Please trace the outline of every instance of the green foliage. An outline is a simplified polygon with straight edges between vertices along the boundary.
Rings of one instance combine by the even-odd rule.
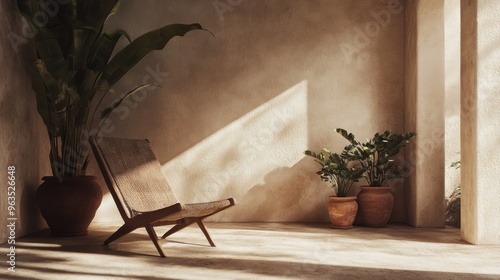
[[[321,178],[322,180],[330,183],[335,192],[338,197],[343,197],[347,196],[354,182],[358,182],[365,170],[353,165],[349,159],[343,154],[332,153],[328,148],[323,148],[319,153],[315,153],[309,150],[305,151],[305,154],[315,158],[315,161],[321,165],[321,169],[316,172]]]
[[[53,175],[59,177],[85,175],[89,158],[88,139],[96,111],[112,85],[119,81],[129,70],[151,51],[163,49],[170,39],[176,36],[183,36],[191,30],[203,30],[199,24],[170,24],[146,33],[132,41],[124,30],[102,31],[106,20],[117,11],[120,5],[121,0],[80,0],[64,1],[65,4],[58,4],[57,14],[48,16],[44,11],[47,0],[17,0],[18,9],[26,19],[35,35],[36,59],[31,66],[32,85],[37,101],[37,109],[47,128],[51,147],[50,157]],[[125,98],[121,98],[105,108],[99,115],[101,125],[114,109],[118,107]],[[130,43],[122,49],[115,52],[115,47],[120,38],[126,38]],[[137,86],[125,95],[126,98],[151,84]],[[40,14],[47,15],[47,21],[44,25],[36,21]]]
[[[349,141],[350,145],[346,146],[342,154],[342,156],[351,161],[357,161],[365,171],[364,176],[369,186],[381,186],[391,179],[401,177],[403,173],[402,168],[395,163],[393,159],[416,133],[413,132],[401,134],[392,133],[392,131],[388,130],[382,133],[376,133],[372,139],[368,139],[364,144],[356,140],[354,135],[341,128],[337,128],[336,131],[347,140]]]
[[[459,184],[451,194],[446,200],[446,205],[445,218],[446,224],[451,226],[460,228],[461,224],[461,188]],[[457,169],[461,167],[461,161],[456,161],[451,164],[450,168],[451,167]]]
[[[454,161],[456,162],[451,162],[453,163],[449,166],[454,168],[456,169],[459,169],[461,166],[461,161]]]
[[[460,186],[458,186],[447,199],[446,202],[445,220],[447,225],[460,228],[461,220],[461,214],[460,216],[461,208],[461,190]]]

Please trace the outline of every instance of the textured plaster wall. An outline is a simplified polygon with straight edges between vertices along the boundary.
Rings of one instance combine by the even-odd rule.
[[[0,1],[0,8],[0,60],[1,64],[0,85],[0,178],[1,185],[0,192],[0,217],[2,226],[0,228],[0,243],[6,242],[10,233],[5,225],[8,216],[7,207],[7,166],[15,166],[16,187],[15,192],[16,202],[15,217],[17,217],[16,226],[16,236],[20,236],[34,231],[44,226],[42,219],[35,206],[34,197],[35,190],[41,182],[41,178],[49,168],[48,159],[48,145],[43,144],[46,140],[46,134],[43,128],[43,124],[36,111],[35,97],[31,90],[31,84],[26,65],[27,44],[12,44],[11,34],[21,34],[21,23],[18,16],[14,13],[15,3],[11,1]]]
[[[462,33],[461,42],[462,46],[461,57],[461,149],[462,171],[461,175],[462,187],[462,239],[474,244],[500,244],[500,203],[500,193],[498,189],[500,162],[497,151],[500,140],[500,82],[498,78],[500,74],[500,40],[499,20],[500,6],[500,1],[475,0],[461,1],[461,23]]]
[[[231,196],[236,198],[238,205],[213,219],[227,221],[327,221],[326,200],[333,191],[315,175],[318,165],[302,154],[306,148],[317,150],[325,146],[337,150],[348,144],[333,131],[339,126],[354,132],[361,141],[386,128],[402,133],[404,126],[403,78],[404,56],[404,6],[398,1],[381,0],[345,1],[338,0],[298,1],[229,1],[225,0],[185,1],[130,1],[123,2],[121,10],[110,20],[109,27],[122,27],[134,38],[146,31],[171,22],[198,22],[215,34],[197,31],[171,41],[165,50],[154,53],[135,67],[116,88],[117,96],[141,82],[156,82],[162,86],[134,97],[112,116],[113,125],[106,134],[111,136],[149,138],[168,178],[180,200],[184,202],[206,201]],[[403,222],[406,218],[403,183],[401,179],[392,185],[396,198],[393,220]],[[120,219],[108,194],[96,216],[96,222]],[[93,162],[90,173],[99,174]]]
[[[427,1],[409,0],[406,3],[405,63],[405,101],[406,111],[405,126],[407,131],[415,131],[419,134],[406,150],[407,157],[412,167],[407,185],[408,190],[406,196],[408,203],[408,222],[414,226],[427,227],[444,227],[444,162],[445,150],[444,146],[445,132],[444,111],[445,89],[444,0]]]

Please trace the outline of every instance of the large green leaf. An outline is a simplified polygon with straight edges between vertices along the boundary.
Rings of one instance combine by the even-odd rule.
[[[93,39],[97,36],[97,32],[90,27],[82,24],[75,24],[73,31],[73,59],[71,69],[78,70],[82,70],[86,68],[86,63],[88,55],[89,55],[90,49],[93,44]]]
[[[109,63],[103,73],[103,77],[111,86],[117,82],[135,65],[147,54],[154,50],[159,50],[163,49],[170,39],[176,36],[183,36],[188,32],[194,30],[202,30],[203,28],[198,24],[171,24],[146,33],[139,37],[115,55]]]
[[[36,45],[38,56],[38,58],[44,61],[47,69],[54,76],[62,79],[65,75],[66,71],[66,65],[64,57],[57,40],[53,38],[48,34],[46,38],[41,38],[36,40]],[[42,33],[43,31],[39,31]]]
[[[73,25],[73,33],[74,43],[73,41],[74,52],[73,69],[80,70],[87,68],[87,58],[102,31],[106,19],[112,14],[116,12],[121,2],[120,0],[105,0],[107,1],[97,0],[77,1],[73,0],[74,5],[76,5],[76,19]]]
[[[51,111],[48,103],[48,99],[46,95],[45,86],[42,78],[38,71],[37,67],[33,64],[31,65],[32,79],[32,89],[34,90],[37,103],[37,109],[45,124],[50,135],[54,135],[57,136],[58,132],[58,128],[52,123],[51,116]]]
[[[122,97],[116,101],[112,103],[112,104],[101,111],[101,117],[100,115],[101,120],[106,119],[116,108],[120,106],[123,101],[130,96],[148,87],[153,86],[155,85],[151,84],[142,84],[144,85],[137,86]]]
[[[348,133],[345,129],[339,128],[337,128],[336,131],[338,133],[352,144],[355,145],[359,143],[355,140],[353,133]]]
[[[53,77],[48,70],[44,61],[38,58],[34,63],[34,65],[38,73],[37,75],[41,78],[46,89],[47,94],[47,98],[55,104],[57,104],[64,100],[64,96],[61,85],[61,81]]]
[[[105,32],[101,34],[94,45],[90,51],[88,59],[88,68],[89,68],[96,72],[102,72],[107,64],[112,54],[117,43],[122,36],[124,36],[131,42],[129,35],[123,30],[120,29],[112,32]]]
[[[88,66],[89,60],[89,56],[93,56],[92,51],[98,40],[103,29],[104,24],[107,18],[116,12],[121,2],[120,0],[95,1],[96,0],[82,1],[73,0],[72,2],[74,9],[75,18],[73,22],[73,44],[72,54],[68,60],[68,67],[77,71],[76,77],[80,95],[82,95],[82,101],[79,106],[77,118],[78,123],[84,122],[84,118],[88,115],[87,111],[89,106],[87,103],[92,101],[93,95],[88,84],[90,79],[95,79],[94,75],[88,75],[93,68]]]
[[[37,53],[37,57],[43,61],[47,70],[54,76],[58,78],[64,77],[66,72],[66,64],[64,56],[59,44],[59,43],[53,33],[44,26],[39,27],[35,27],[35,23],[32,18],[30,18],[28,14],[21,12],[22,15],[26,18],[32,29],[37,28],[37,34],[35,38],[35,42]]]
[[[86,68],[78,71],[78,77],[75,77],[75,80],[78,86],[79,104],[78,106],[81,107],[86,104],[90,104],[94,95],[97,91],[102,90],[97,86],[95,82],[97,78],[97,74],[90,69]]]
[[[44,61],[37,59],[32,67],[32,87],[36,94],[37,104],[37,108],[49,131],[52,136],[58,136],[65,125],[66,119],[66,110],[68,106],[67,100],[65,97],[61,81],[54,78],[48,71]]]

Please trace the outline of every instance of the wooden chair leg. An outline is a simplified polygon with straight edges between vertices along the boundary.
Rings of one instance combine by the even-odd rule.
[[[215,243],[213,242],[211,238],[202,221],[200,220],[198,220],[197,223],[200,228],[204,234],[208,241],[212,247],[216,247]]]
[[[146,228],[146,229],[150,238],[154,244],[158,252],[162,258],[165,258],[166,256],[160,243],[157,235],[153,227],[154,226],[148,225],[144,227]]]
[[[164,239],[169,236],[183,229],[193,223],[186,223],[184,224],[178,224],[173,227],[164,234],[161,238]]]
[[[107,245],[121,237],[131,232],[137,228],[132,226],[125,224],[122,226],[108,238],[104,241],[104,245]]]

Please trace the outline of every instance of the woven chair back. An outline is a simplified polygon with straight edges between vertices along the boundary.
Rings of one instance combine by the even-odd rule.
[[[161,170],[161,166],[154,154],[151,148],[148,140],[109,138],[93,138],[92,144],[100,150],[96,157],[103,157],[97,160],[103,162],[106,166],[108,171],[102,175],[111,177],[106,180],[110,191],[116,199],[117,197],[123,208],[121,213],[124,209],[129,219],[142,212],[147,212],[161,209],[179,202],[168,183]]]

